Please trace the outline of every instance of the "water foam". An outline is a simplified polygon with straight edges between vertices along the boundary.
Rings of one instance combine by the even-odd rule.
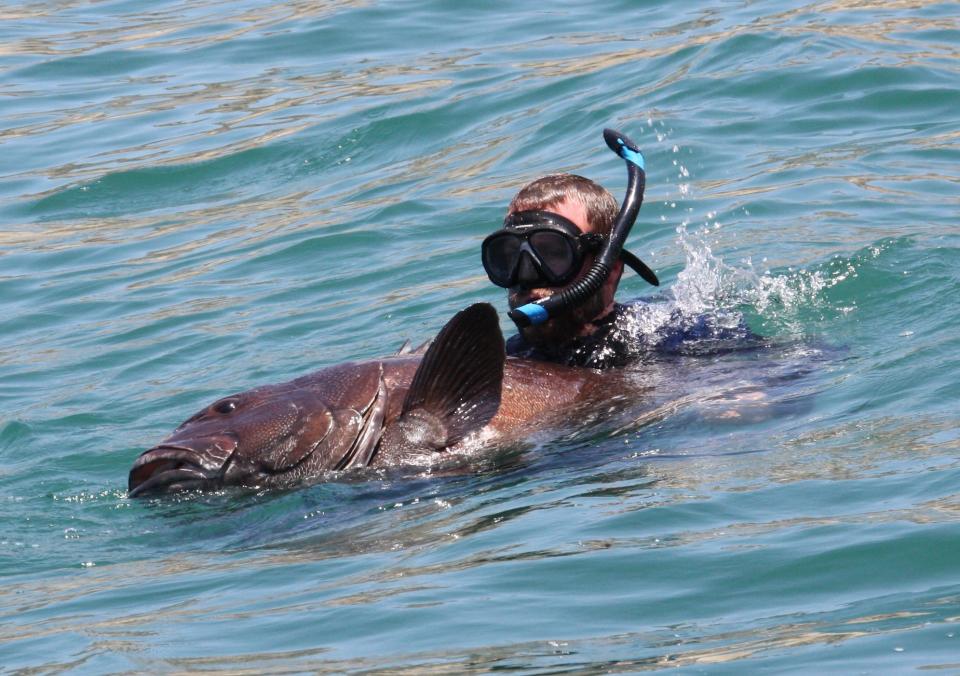
[[[780,272],[766,269],[766,258],[756,266],[751,258],[732,264],[714,252],[714,246],[720,244],[719,232],[723,226],[715,211],[707,212],[700,225],[694,226],[693,207],[686,206],[693,193],[691,171],[681,156],[691,152],[670,140],[673,129],[663,129],[664,123],[648,119],[648,126],[655,130],[657,143],[670,143],[675,174],[667,178],[667,192],[663,204],[666,209],[684,211],[684,216],[676,228],[676,245],[684,253],[685,264],[670,287],[629,312],[622,323],[622,330],[644,345],[660,345],[667,335],[700,322],[707,335],[735,335],[735,331],[748,325],[767,335],[794,338],[802,338],[809,329],[811,309],[822,315],[833,311],[846,312],[852,308],[830,307],[824,291],[856,275],[858,258],[836,256],[827,263],[810,269],[790,268]],[[660,215],[661,221],[666,222],[669,215]]]

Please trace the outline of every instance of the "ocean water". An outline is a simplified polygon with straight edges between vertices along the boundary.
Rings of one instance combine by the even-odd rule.
[[[0,4],[0,602],[0,668],[9,673],[127,672],[626,673],[675,669],[691,673],[960,673],[960,272],[960,22],[956,3],[875,1],[506,3],[384,2],[58,0]],[[583,173],[622,195],[626,171],[600,139],[605,125],[624,130],[645,150],[648,175],[647,199],[628,245],[658,271],[667,307],[745,320],[771,342],[765,350],[646,361],[632,370],[651,393],[609,417],[535,435],[460,474],[371,477],[283,492],[231,492],[147,500],[126,498],[127,472],[135,457],[200,407],[223,395],[348,360],[382,356],[432,337],[455,311],[475,301],[507,306],[479,266],[479,245],[522,183],[554,170]],[[653,294],[637,277],[625,277],[620,299]],[[655,316],[635,326],[638,335],[656,329]]]

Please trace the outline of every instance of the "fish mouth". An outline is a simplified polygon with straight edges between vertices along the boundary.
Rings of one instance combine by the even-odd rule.
[[[143,453],[135,462],[129,473],[128,488],[128,497],[139,497],[144,495],[213,488],[222,484],[222,478],[233,449],[223,458],[211,458],[209,454],[184,446],[162,444]]]

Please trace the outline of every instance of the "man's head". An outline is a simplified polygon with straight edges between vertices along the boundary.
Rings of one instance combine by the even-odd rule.
[[[582,233],[596,233],[608,238],[619,209],[616,200],[605,188],[586,178],[570,174],[555,174],[542,177],[524,186],[510,202],[508,216],[522,212],[543,211],[558,215],[568,220]],[[618,262],[602,287],[582,304],[558,315],[542,324],[521,329],[524,337],[530,343],[546,347],[592,331],[591,322],[605,315],[612,309],[615,292],[622,273],[622,264]],[[559,287],[546,285],[538,288],[511,288],[508,292],[509,307],[515,308],[528,302],[549,296]],[[587,252],[574,280],[583,276],[594,262],[594,254]]]
[[[566,201],[580,207],[582,215],[586,220],[577,224],[599,234],[608,235],[616,218],[619,207],[613,195],[607,190],[595,182],[581,176],[572,174],[552,174],[537,179],[529,183],[518,192],[508,207],[508,214],[521,211],[540,210],[557,212],[557,207]]]

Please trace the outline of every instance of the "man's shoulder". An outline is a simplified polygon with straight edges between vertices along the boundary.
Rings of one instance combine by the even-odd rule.
[[[754,346],[764,343],[763,338],[750,329],[742,313],[736,310],[719,308],[691,308],[667,296],[659,295],[630,301],[622,305],[617,322],[620,331],[629,336],[638,348],[662,354],[670,354],[723,352],[728,350]]]
[[[598,369],[622,367],[655,355],[701,354],[719,352],[762,344],[762,339],[750,330],[741,313],[710,310],[692,311],[666,296],[646,296],[616,303],[610,313],[594,323],[596,329],[588,335],[576,338],[562,345],[537,346],[529,344],[519,332],[506,341],[506,353],[511,356]]]

